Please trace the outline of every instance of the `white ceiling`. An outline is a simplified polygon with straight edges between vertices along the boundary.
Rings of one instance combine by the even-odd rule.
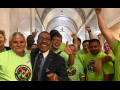
[[[46,31],[50,32],[53,29],[58,29],[56,30],[61,31],[62,26],[63,27],[63,31],[65,31],[65,34],[63,34],[63,42],[66,42],[66,40],[70,42],[72,41],[71,35],[72,33],[76,33],[77,34],[81,27],[86,21],[86,19],[90,16],[92,9],[93,8],[36,8],[36,12],[37,11],[43,25]]]

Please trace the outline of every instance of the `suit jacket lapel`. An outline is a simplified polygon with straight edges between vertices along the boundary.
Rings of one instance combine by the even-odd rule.
[[[48,68],[52,61],[53,54],[54,53],[50,50],[47,57],[43,67],[41,78],[42,81],[44,76],[44,75],[46,71],[46,68]]]
[[[38,48],[34,50],[31,52],[31,61],[32,67],[33,69],[35,58],[35,56],[39,53],[39,49]]]

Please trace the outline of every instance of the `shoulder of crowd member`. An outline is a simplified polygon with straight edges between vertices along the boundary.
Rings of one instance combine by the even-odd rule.
[[[9,52],[10,54],[11,52],[10,53],[11,50],[7,51],[5,51],[1,53],[0,54],[0,63],[2,59],[4,62],[7,58],[8,59]]]
[[[63,60],[63,57],[56,53],[55,53],[51,50],[54,54],[54,56],[53,54],[54,58],[60,58],[61,59],[62,58]],[[62,51],[61,54],[64,53],[62,54],[66,54],[66,53]]]
[[[35,48],[35,49],[31,51],[30,55],[32,56],[33,53],[39,53],[39,48]]]
[[[114,43],[112,48],[110,47],[112,51],[114,54],[114,56],[117,52],[117,49],[120,49],[118,48],[120,45],[120,41],[116,39],[115,38]]]
[[[34,52],[39,50],[39,48],[36,48],[31,51],[32,52]]]
[[[53,59],[57,62],[61,62],[65,63],[65,62],[64,58],[60,55],[56,53],[54,53],[51,49],[51,51],[53,54],[54,58]],[[65,52],[60,52],[63,53]]]
[[[115,57],[113,53],[109,54],[108,54],[112,59],[113,62],[115,59]]]
[[[62,42],[59,48],[59,50],[64,51],[64,49],[66,46],[66,44]]]
[[[86,54],[76,54],[75,57],[79,57],[82,58],[86,56]]]
[[[108,55],[104,52],[102,51],[98,52],[101,53],[103,56],[106,55],[104,56]]]
[[[67,56],[69,56],[66,52],[62,51],[60,55]]]
[[[78,58],[75,58],[75,63],[74,64],[78,64],[83,66],[81,62]],[[76,63],[76,62],[77,62],[78,63]]]

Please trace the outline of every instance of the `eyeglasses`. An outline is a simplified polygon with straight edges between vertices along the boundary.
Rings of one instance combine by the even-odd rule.
[[[39,39],[37,40],[43,41],[44,40],[48,42],[52,40],[48,38],[39,37]]]
[[[63,42],[61,40],[53,39],[51,39],[57,42],[58,41],[59,42]]]

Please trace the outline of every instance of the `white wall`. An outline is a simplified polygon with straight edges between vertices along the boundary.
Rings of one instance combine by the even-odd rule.
[[[10,34],[14,33],[12,32],[17,32],[19,30],[25,35],[27,36],[31,34],[33,30],[34,32],[35,30],[36,27],[39,31],[40,29],[42,30],[41,24],[40,27],[41,27],[39,30],[38,26],[39,28],[39,23],[37,26],[37,28],[35,24],[37,24],[35,21],[36,15],[37,14],[35,8],[0,8],[0,29],[4,30],[6,34],[7,38],[8,41],[6,42],[5,46],[9,46],[9,38]],[[39,19],[38,17],[37,19]],[[40,30],[39,32],[41,32]]]

